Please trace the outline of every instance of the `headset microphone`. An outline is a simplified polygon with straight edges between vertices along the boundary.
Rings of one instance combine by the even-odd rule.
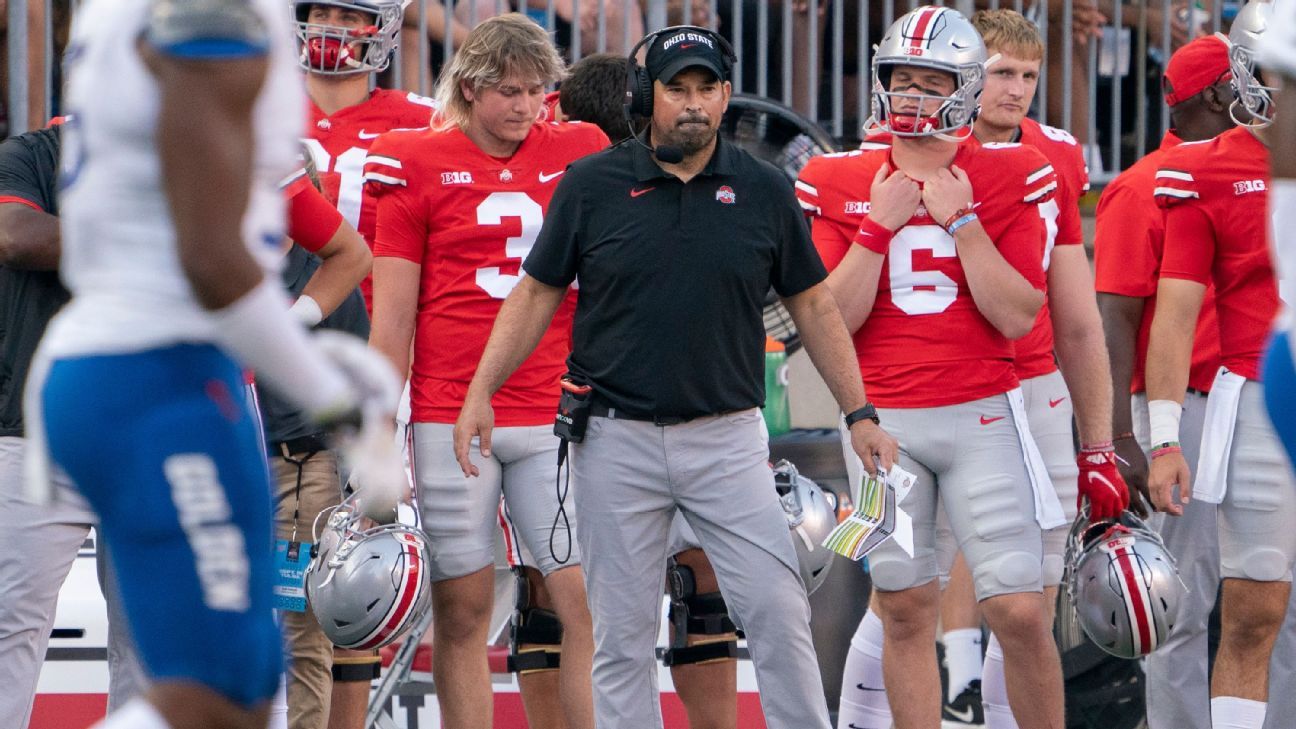
[[[631,120],[627,114],[627,124],[629,128],[631,138],[662,163],[669,164],[680,164],[684,158],[683,150],[677,147],[665,145],[652,146],[647,143],[636,133]]]

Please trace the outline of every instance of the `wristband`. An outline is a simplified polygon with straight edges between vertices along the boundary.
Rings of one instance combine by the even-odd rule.
[[[296,300],[290,308],[290,312],[302,322],[306,327],[311,328],[319,324],[324,317],[322,310],[317,301],[310,296],[303,294]]]
[[[1183,453],[1180,445],[1176,443],[1165,443],[1152,450],[1151,453],[1152,458],[1155,459],[1161,456],[1176,453]]]
[[[1087,453],[1110,452],[1114,451],[1113,441],[1108,441],[1092,444],[1082,445],[1080,449],[1081,453]]]
[[[887,253],[890,242],[894,235],[894,231],[889,230],[871,218],[866,216],[862,221],[853,241],[856,244],[870,251],[883,255]]]
[[[974,206],[970,204],[957,210],[944,221],[942,225],[943,228],[947,229],[956,221],[970,214],[974,214]]]
[[[1155,443],[1178,442],[1180,421],[1182,414],[1182,406],[1178,403],[1171,400],[1150,400],[1148,404],[1150,431],[1150,442]]]
[[[974,221],[978,220],[978,216],[974,212],[970,212],[956,219],[945,228],[946,232],[952,237],[960,228]]]

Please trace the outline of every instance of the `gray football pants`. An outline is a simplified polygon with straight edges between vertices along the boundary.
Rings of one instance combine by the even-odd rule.
[[[26,441],[18,437],[0,437],[0,597],[0,687],[0,729],[25,729],[29,722],[38,680],[54,622],[58,594],[96,517],[69,481],[56,471],[54,500],[49,504],[35,504],[26,499],[23,486],[23,458]],[[107,560],[100,559],[100,573],[110,618],[108,650],[110,677],[110,708],[114,708],[142,689],[142,675],[124,628],[125,624],[111,577],[104,574]]]
[[[1207,628],[1220,583],[1220,557],[1216,505],[1194,498],[1177,518],[1159,512],[1151,520],[1176,560],[1179,573],[1189,591],[1181,602],[1178,621],[1167,641],[1145,660],[1148,729],[1211,729]],[[1272,654],[1266,729],[1285,728],[1296,714],[1296,608],[1296,590],[1283,627]],[[1190,470],[1196,470],[1206,409],[1207,396],[1186,392],[1180,428],[1180,443]],[[1141,393],[1131,397],[1135,437],[1146,452],[1150,447],[1146,396]]]
[[[583,443],[572,446],[572,464],[580,546],[595,638],[593,679],[596,725],[599,729],[649,729],[662,727],[655,650],[660,620],[669,527],[677,508],[685,516],[714,567],[724,599],[737,622],[744,626],[759,685],[763,711],[770,729],[830,729],[825,697],[809,627],[810,610],[786,520],[775,491],[760,411],[753,409],[661,428],[648,422],[592,417]]]

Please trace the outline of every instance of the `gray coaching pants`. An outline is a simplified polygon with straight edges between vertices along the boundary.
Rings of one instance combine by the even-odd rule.
[[[0,436],[0,688],[0,729],[25,729],[29,723],[37,682],[49,641],[59,592],[91,527],[97,520],[89,506],[61,472],[54,472],[54,500],[48,504],[31,503],[24,493],[23,460],[27,444],[23,438]],[[103,541],[100,534],[99,578],[107,600],[109,621],[108,646],[110,679],[109,710],[143,690],[145,679],[125,630],[126,622],[102,552]]]
[[[768,726],[772,729],[829,729],[828,711],[809,627],[810,611],[786,520],[775,492],[760,412],[755,409],[660,428],[649,422],[591,418],[584,442],[571,447],[575,505],[581,527],[577,530],[594,630],[595,648],[593,679],[596,725],[600,729],[649,729],[662,727],[655,657],[671,519],[678,509],[688,521],[716,571],[721,591],[736,622],[744,626]]]

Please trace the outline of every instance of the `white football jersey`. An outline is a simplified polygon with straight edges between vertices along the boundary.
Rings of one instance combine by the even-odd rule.
[[[88,0],[78,12],[66,56],[68,121],[63,133],[60,203],[62,230],[61,276],[73,295],[72,302],[51,323],[44,346],[49,356],[131,352],[183,342],[212,341],[214,333],[213,317],[199,305],[182,270],[160,170],[156,134],[160,95],[156,80],[144,64],[137,45],[146,25],[152,0]],[[286,6],[281,0],[252,0],[252,5],[262,16],[273,39],[267,75],[254,109],[255,146],[254,178],[240,236],[269,272],[278,264],[277,248],[285,231],[285,202],[277,184],[294,170],[307,109]],[[203,194],[220,195],[214,188]]]

